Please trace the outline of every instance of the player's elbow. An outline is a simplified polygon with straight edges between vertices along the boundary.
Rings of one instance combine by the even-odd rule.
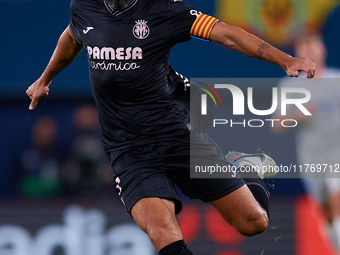
[[[214,28],[213,29],[210,36],[210,40],[231,48],[235,47],[236,45],[235,40],[234,42],[233,38],[235,35],[235,27],[230,25],[228,25],[222,22],[218,22]]]
[[[231,49],[236,49],[237,44],[232,40],[231,40],[227,37],[225,37],[222,43],[223,45]]]
[[[227,47],[232,49],[236,47],[237,45],[236,41],[234,39],[233,35],[233,31],[224,31],[226,32],[222,34],[222,38],[221,43],[222,44]],[[231,27],[233,26],[228,26]]]

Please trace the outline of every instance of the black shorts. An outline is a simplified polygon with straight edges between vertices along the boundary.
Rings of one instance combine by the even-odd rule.
[[[214,179],[194,179],[190,178],[190,142],[188,138],[183,139],[177,139],[170,142],[155,144],[150,144],[136,148],[123,149],[109,153],[114,173],[114,179],[116,183],[116,190],[122,201],[125,205],[129,214],[136,202],[143,198],[153,197],[164,198],[175,201],[175,206],[176,214],[181,211],[182,205],[177,194],[174,183],[186,195],[193,199],[199,199],[205,202],[214,201],[236,190],[245,184],[242,178],[238,177],[234,178]],[[199,160],[200,156],[210,157],[212,161],[221,165],[228,165],[220,148],[213,142],[211,138],[203,133],[196,136],[202,146],[191,151]]]

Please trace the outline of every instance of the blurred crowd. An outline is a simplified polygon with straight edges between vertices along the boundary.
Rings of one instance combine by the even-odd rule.
[[[115,190],[113,186],[112,177],[113,174],[111,168],[110,163],[102,147],[100,139],[100,132],[96,107],[91,104],[85,104],[77,107],[73,114],[73,135],[73,139],[68,146],[62,146],[58,140],[58,123],[54,117],[48,115],[37,118],[32,127],[31,144],[18,153],[13,163],[12,184],[15,190],[14,193],[16,197],[27,198],[49,198],[72,197],[93,197],[109,195]]]

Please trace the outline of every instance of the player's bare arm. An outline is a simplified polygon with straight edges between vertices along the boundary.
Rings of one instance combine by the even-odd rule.
[[[305,71],[308,78],[313,78],[315,73],[316,67],[314,63],[310,59],[306,58],[295,58],[283,52],[272,46],[266,42],[255,36],[238,27],[228,25],[222,22],[218,22],[211,31],[210,38],[211,41],[214,41],[251,57],[259,59],[273,63],[279,66],[285,70],[288,76],[293,77],[298,77],[300,71]]]
[[[69,27],[67,27],[60,37],[58,43],[54,52],[46,68],[43,73],[38,80],[37,80],[26,90],[26,94],[30,97],[31,101],[29,108],[32,111],[37,105],[38,101],[49,93],[49,87],[51,83],[53,78],[61,71],[69,65],[76,57],[82,49],[82,45],[78,43],[70,31]]]

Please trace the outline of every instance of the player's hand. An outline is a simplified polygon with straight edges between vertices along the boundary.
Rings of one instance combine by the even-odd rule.
[[[48,95],[49,91],[49,85],[52,83],[50,82],[47,84],[42,84],[39,79],[30,86],[28,88],[26,91],[26,94],[30,97],[31,101],[30,105],[29,106],[29,110],[33,110],[37,105],[39,100],[44,97]]]
[[[293,77],[297,77],[299,76],[299,72],[302,71],[307,73],[307,78],[311,79],[312,78],[314,77],[316,69],[316,67],[315,63],[308,58],[298,58],[290,57],[286,64],[286,72],[288,76]]]

